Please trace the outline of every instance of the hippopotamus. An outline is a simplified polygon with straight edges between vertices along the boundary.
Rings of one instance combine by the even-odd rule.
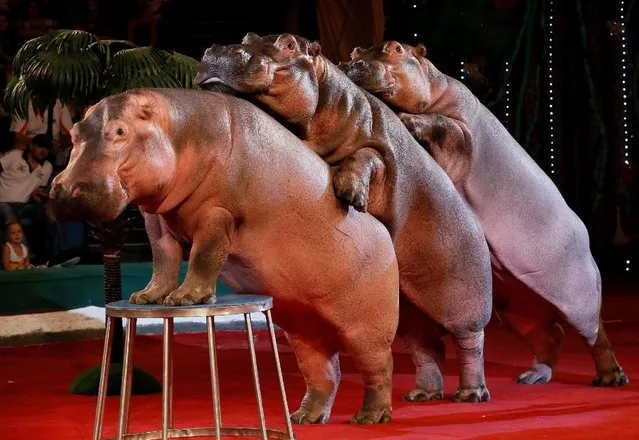
[[[249,32],[241,44],[213,45],[205,51],[196,80],[203,88],[209,83],[254,102],[279,120],[336,170],[333,180],[336,193],[342,203],[373,215],[387,227],[394,243],[400,269],[400,320],[397,332],[411,354],[416,367],[416,386],[403,396],[406,401],[443,400],[444,335],[451,334],[456,346],[460,370],[459,385],[452,397],[457,402],[486,402],[491,396],[485,380],[483,355],[484,329],[492,314],[492,283],[489,252],[479,223],[439,166],[411,135],[395,114],[377,98],[358,87],[321,53],[321,46],[293,33],[261,37]]]
[[[499,319],[531,348],[535,357],[532,368],[518,376],[517,381],[524,384],[548,383],[557,364],[564,333],[560,323],[566,322],[577,330],[590,348],[597,372],[592,383],[597,386],[618,386],[629,382],[616,359],[601,320],[601,279],[599,270],[590,250],[588,231],[582,221],[570,208],[553,182],[496,118],[463,83],[439,71],[427,57],[424,45],[411,46],[394,40],[366,49],[354,48],[350,61],[341,63],[339,67],[359,86],[374,94],[395,110],[414,137],[422,143],[446,172],[480,221],[490,248],[494,277],[495,311]]]
[[[364,405],[351,420],[359,424],[387,422],[391,419],[392,366],[391,344],[395,336],[399,312],[399,276],[394,247],[388,230],[372,215],[345,208],[334,196],[329,166],[273,118],[245,100],[214,92],[179,89],[138,89],[105,98],[91,108],[71,130],[73,146],[68,166],[54,179],[50,193],[53,211],[58,219],[73,217],[107,222],[117,217],[127,205],[137,205],[144,214],[153,251],[153,273],[147,288],[132,295],[129,301],[136,304],[159,302],[173,307],[215,301],[215,285],[218,277],[237,293],[272,295],[274,322],[285,331],[308,389],[299,409],[292,416],[297,423],[327,422],[340,379],[338,352],[348,350],[365,383]],[[185,250],[188,254],[188,269],[183,283],[178,287],[179,266]]]

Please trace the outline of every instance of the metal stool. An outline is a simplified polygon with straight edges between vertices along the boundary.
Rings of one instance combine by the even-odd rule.
[[[212,436],[219,440],[222,436],[259,437],[266,439],[294,439],[287,402],[281,367],[271,314],[272,298],[267,296],[251,295],[219,295],[215,304],[170,307],[156,304],[144,305],[134,305],[125,300],[106,304],[107,323],[95,421],[93,440],[101,440],[104,410],[113,331],[113,319],[118,318],[127,318],[121,389],[117,439],[131,439],[144,440]],[[173,428],[172,387],[173,366],[172,349],[174,330],[174,317],[206,317],[207,327],[214,413],[214,427],[203,427],[179,429]],[[231,427],[222,427],[216,349],[214,316],[219,315],[239,315],[244,315],[252,364],[253,375],[261,428]],[[137,433],[128,433],[129,407],[133,366],[131,360],[138,318],[163,318],[164,323],[163,342],[162,425],[162,430]],[[286,424],[287,432],[266,428],[250,314],[256,312],[265,312],[275,360]]]

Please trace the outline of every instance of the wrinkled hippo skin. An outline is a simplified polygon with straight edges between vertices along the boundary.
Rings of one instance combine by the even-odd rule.
[[[143,211],[153,253],[153,275],[147,287],[131,296],[130,302],[184,305],[214,301],[217,277],[238,293],[271,295],[274,299],[273,319],[286,333],[307,385],[307,392],[294,418],[298,423],[324,423],[328,420],[340,379],[338,351],[349,351],[366,384],[363,408],[353,417],[356,423],[388,422],[391,418],[392,362],[391,343],[395,336],[399,312],[399,284],[398,269],[392,241],[385,227],[372,216],[345,208],[336,200],[331,183],[331,169],[298,139],[274,119],[245,100],[214,92],[172,89],[142,89],[106,98],[88,110],[83,120],[74,125],[71,133],[74,145],[68,167],[52,182],[51,203],[58,218],[81,217],[105,222],[116,217],[128,203],[136,205]],[[184,282],[178,287],[179,266],[185,250],[189,250],[188,269]]]
[[[484,330],[492,311],[492,284],[489,252],[479,223],[439,166],[413,138],[395,114],[377,98],[358,87],[322,54],[318,44],[290,34],[262,37],[249,33],[241,44],[222,46],[215,45],[206,50],[196,79],[198,83],[230,88],[263,108],[281,121],[337,171],[333,180],[336,192],[343,201],[380,219],[387,227],[394,241],[400,269],[400,318],[398,333],[410,352],[416,366],[416,387],[404,396],[407,401],[443,399],[443,388],[444,334],[452,334],[461,371],[458,389],[452,400],[473,402],[488,401],[490,396],[485,382],[483,352]]]
[[[589,249],[589,236],[584,224],[569,207],[555,185],[498,120],[462,83],[440,72],[426,57],[426,50],[422,44],[416,47],[391,41],[369,49],[355,48],[350,61],[339,65],[355,83],[375,94],[396,110],[411,133],[423,144],[451,178],[458,190],[479,218],[490,247],[495,283],[495,310],[502,322],[530,346],[535,355],[533,368],[517,377],[519,382],[528,384],[548,382],[557,363],[564,332],[559,322],[565,320],[576,329],[590,347],[597,371],[593,384],[599,386],[616,386],[628,383],[628,379],[617,362],[601,322],[601,280],[599,271]]]

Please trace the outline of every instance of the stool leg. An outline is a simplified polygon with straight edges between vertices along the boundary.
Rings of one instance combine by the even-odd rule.
[[[118,429],[118,440],[122,440],[122,437],[128,432],[129,414],[129,407],[131,392],[131,386],[133,367],[131,361],[136,329],[137,318],[128,318],[125,335],[124,358],[122,372],[121,398],[120,407]]]
[[[258,410],[260,418],[262,434],[263,440],[268,440],[265,423],[265,419],[263,406],[260,385],[257,364],[255,348],[253,338],[252,326],[250,314],[246,313],[244,314],[245,320],[249,347],[251,356],[253,375],[258,406]]]
[[[265,312],[266,315],[268,328],[275,360],[283,406],[287,430],[288,435],[290,440],[294,440],[295,439],[291,423],[289,411],[281,366],[274,328],[270,309]]]
[[[212,386],[212,393],[213,397],[216,440],[220,440],[221,436],[220,430],[222,426],[221,411],[218,376],[216,351],[215,330],[214,316],[208,316],[207,319],[208,346],[209,350],[210,366]]]
[[[173,346],[174,324],[173,318],[164,318],[163,353],[163,372],[162,395],[162,440],[168,439],[168,432],[173,426],[173,415],[172,411],[173,391]]]
[[[93,440],[100,440],[102,436],[103,418],[105,401],[107,389],[107,383],[110,364],[112,340],[113,334],[113,326],[112,324],[113,318],[107,315],[106,324],[106,328],[101,370],[99,385],[97,405],[94,428]]]

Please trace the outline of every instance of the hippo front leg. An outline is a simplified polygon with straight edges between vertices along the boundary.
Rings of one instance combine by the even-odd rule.
[[[342,161],[333,178],[333,185],[337,196],[360,212],[367,212],[369,201],[369,193],[371,181],[382,174],[384,169],[384,164],[378,152],[370,148],[362,148]]]
[[[145,226],[151,247],[153,260],[153,271],[151,280],[143,290],[133,293],[128,301],[133,304],[162,303],[165,298],[178,287],[180,264],[182,260],[183,253],[181,245],[175,240],[163,223],[162,218],[158,215],[144,213]]]
[[[455,184],[464,180],[469,173],[472,162],[472,142],[471,137],[464,124],[460,122],[439,114],[420,114],[398,113],[399,118],[410,133],[433,157]]]
[[[195,222],[193,234],[193,243],[189,259],[187,274],[182,285],[171,293],[164,301],[164,305],[172,306],[214,303],[215,299],[216,282],[220,271],[228,256],[230,248],[234,222],[231,213],[218,207],[212,210],[202,209],[203,212]]]

